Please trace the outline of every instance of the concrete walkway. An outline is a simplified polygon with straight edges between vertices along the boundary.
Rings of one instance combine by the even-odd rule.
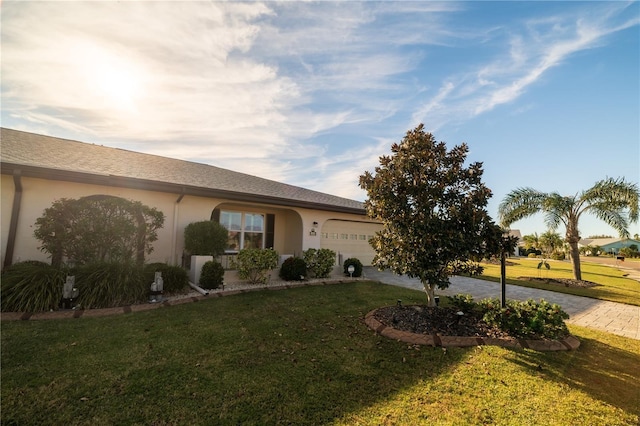
[[[570,316],[568,323],[592,328],[622,336],[640,340],[640,307],[544,290],[512,285],[506,285],[506,298],[515,300],[542,299],[560,305]],[[437,295],[448,296],[461,293],[472,295],[476,301],[486,298],[501,298],[501,289],[499,283],[465,277],[453,276],[449,289],[436,291]],[[411,279],[405,276],[399,276],[387,271],[382,272],[373,267],[365,267],[363,273],[366,278],[384,283],[423,291],[423,287],[418,279]]]

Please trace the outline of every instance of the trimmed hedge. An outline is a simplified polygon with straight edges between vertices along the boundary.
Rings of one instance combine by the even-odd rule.
[[[283,279],[287,281],[301,281],[305,279],[307,275],[307,267],[306,263],[302,258],[296,257],[288,257],[283,263],[281,267],[279,272],[279,276]]]
[[[344,261],[343,266],[344,274],[348,276],[350,275],[348,271],[348,267],[353,264],[354,268],[353,277],[360,277],[362,274],[363,270],[363,266],[360,260],[356,258],[349,258]]]
[[[207,261],[202,267],[201,273],[199,281],[199,286],[205,289],[216,289],[223,285],[225,271],[221,264],[215,261]]]

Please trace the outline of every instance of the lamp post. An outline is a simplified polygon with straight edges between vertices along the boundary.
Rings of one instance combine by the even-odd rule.
[[[355,269],[354,265],[349,265],[347,269],[348,273],[349,271],[350,277],[351,278],[353,278],[353,273],[355,270]]]

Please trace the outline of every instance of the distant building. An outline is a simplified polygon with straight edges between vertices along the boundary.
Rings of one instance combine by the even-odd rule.
[[[596,238],[594,239],[583,239],[579,241],[578,246],[581,247],[586,247],[588,246],[593,247],[597,246],[601,248],[603,252],[611,254],[617,254],[621,248],[625,248],[635,244],[640,249],[640,241],[638,240],[626,238]]]

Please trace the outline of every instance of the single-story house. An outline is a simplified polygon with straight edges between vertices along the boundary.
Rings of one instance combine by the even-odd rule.
[[[184,230],[189,223],[206,220],[216,220],[226,226],[230,233],[228,253],[232,254],[251,244],[263,248],[274,248],[281,256],[298,255],[310,248],[328,248],[337,252],[337,262],[354,256],[367,265],[371,263],[374,253],[368,241],[382,225],[368,218],[361,202],[208,165],[3,128],[0,133],[1,185],[1,218],[3,267],[25,260],[48,261],[48,254],[39,251],[39,242],[34,236],[34,223],[53,202],[61,198],[79,198],[98,195],[116,196],[139,202],[162,211],[165,216],[164,227],[158,231],[158,239],[147,262],[165,262],[176,265],[183,264]]]
[[[621,248],[631,247],[631,245],[635,245],[640,249],[640,241],[634,239],[624,238],[597,238],[593,239],[582,239],[578,242],[579,247],[584,247],[589,246],[594,247],[598,246],[606,253],[617,254]]]

